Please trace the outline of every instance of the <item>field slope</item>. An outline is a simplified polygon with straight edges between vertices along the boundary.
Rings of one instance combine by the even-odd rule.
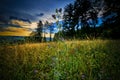
[[[0,46],[0,80],[120,80],[120,75],[119,77],[120,71],[120,45],[120,40],[89,40],[77,41],[78,40],[74,41],[57,42],[43,43],[29,43],[18,45],[4,46]]]

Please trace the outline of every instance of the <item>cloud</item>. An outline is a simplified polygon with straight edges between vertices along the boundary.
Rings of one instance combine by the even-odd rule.
[[[10,26],[12,27],[23,28],[19,25],[11,24],[0,24],[0,30],[2,27],[6,28]]]
[[[1,15],[0,16],[0,27],[9,27],[10,26],[15,27],[19,27],[30,26],[31,22],[29,19],[25,18],[21,18],[13,16]]]
[[[28,25],[29,27],[30,23],[18,20],[12,20],[11,19],[10,24],[15,25],[22,26],[20,27],[27,26]]]
[[[0,24],[0,36],[29,36],[29,35],[32,31],[32,29],[28,26],[32,25],[30,23],[22,20],[18,20],[12,19],[8,21],[7,24],[5,23]]]
[[[7,9],[1,9],[0,7],[0,16],[4,16],[6,17],[0,19],[4,19],[7,18],[7,20],[10,19],[16,19],[26,21],[30,22],[29,21],[33,22],[34,21],[38,21],[38,17],[35,15],[34,14],[23,11],[19,11],[15,10],[16,11]]]
[[[6,16],[0,15],[0,24],[7,24],[8,22],[8,18]]]
[[[31,23],[30,20],[26,19],[18,18],[19,17],[9,16],[11,17],[7,17],[5,20],[4,16],[1,20],[0,18],[0,27],[9,27],[10,26],[15,27],[19,27],[30,26]]]
[[[44,16],[44,13],[39,13],[41,14],[36,14],[36,16],[40,17]]]
[[[0,23],[0,36],[29,36],[32,31],[37,27],[37,23],[35,22],[29,23],[29,22],[22,19],[21,21],[21,19],[16,17],[13,17],[9,19],[6,23],[4,21],[3,24],[0,20],[1,25]]]
[[[9,19],[12,20],[17,20],[30,23],[32,22],[28,19],[26,18],[19,18],[14,16],[10,16]]]
[[[25,28],[21,28],[11,27],[6,27],[8,28],[4,28],[0,29],[0,36],[29,36],[31,32],[29,29]]]

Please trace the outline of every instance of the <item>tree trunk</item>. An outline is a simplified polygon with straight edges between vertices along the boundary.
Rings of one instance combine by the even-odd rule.
[[[50,41],[52,41],[51,36],[51,31],[50,34]]]
[[[94,23],[94,39],[96,39],[96,27]]]

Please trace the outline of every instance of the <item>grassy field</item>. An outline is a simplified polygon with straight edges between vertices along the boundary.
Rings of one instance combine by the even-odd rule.
[[[29,43],[18,45],[0,46],[0,80],[120,80],[120,40],[83,40],[79,41],[75,40],[73,41],[58,42],[40,43]]]

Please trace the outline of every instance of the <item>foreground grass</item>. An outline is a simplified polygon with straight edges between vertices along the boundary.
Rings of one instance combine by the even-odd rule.
[[[120,41],[118,40],[85,40],[81,41],[75,41],[57,42],[45,43],[25,44],[21,45],[5,46],[0,47],[0,80],[120,80],[120,75],[119,77],[120,71],[120,45]]]

